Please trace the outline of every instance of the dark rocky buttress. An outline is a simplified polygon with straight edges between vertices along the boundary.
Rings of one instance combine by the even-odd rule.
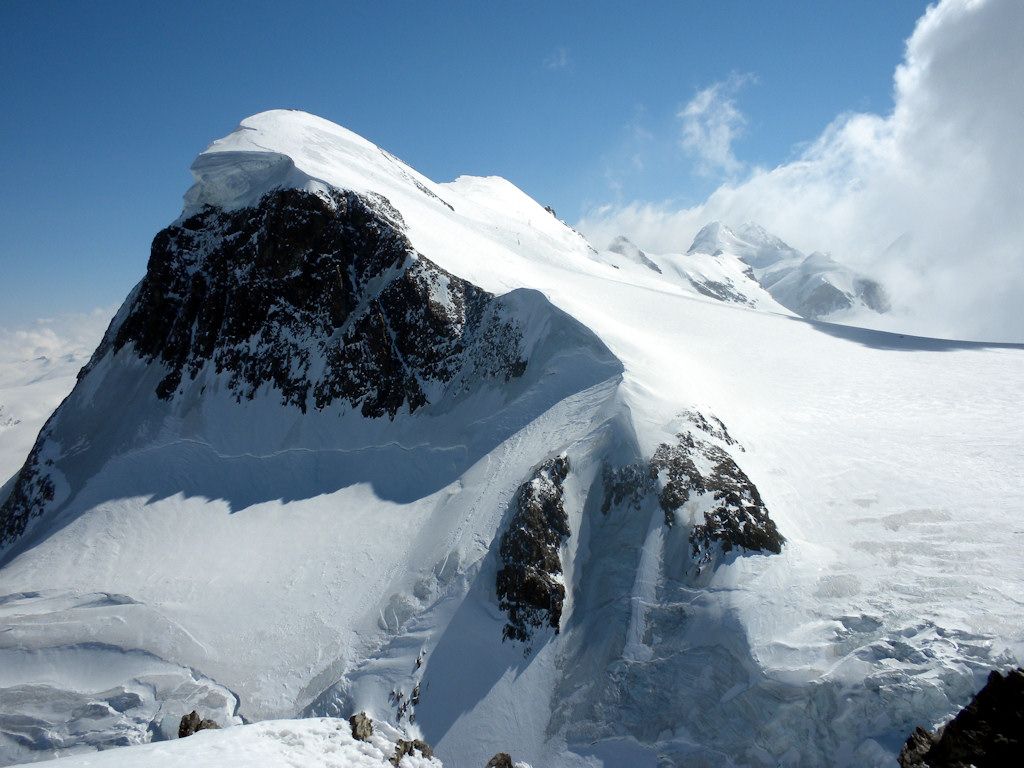
[[[159,233],[154,241],[148,270],[133,307],[112,339],[115,351],[131,343],[141,356],[164,363],[168,371],[156,390],[159,397],[170,399],[186,377],[195,378],[208,363],[227,376],[228,386],[238,399],[251,398],[266,383],[280,391],[283,401],[304,411],[310,406],[321,409],[340,399],[358,407],[366,417],[394,416],[404,406],[411,412],[428,403],[426,386],[472,375],[509,379],[526,369],[519,347],[521,336],[515,325],[498,317],[493,296],[450,274],[415,252],[403,233],[401,217],[384,198],[334,191],[327,196],[291,189],[268,193],[257,207],[228,212],[210,207]]]
[[[771,519],[757,488],[725,450],[688,432],[681,432],[675,445],[661,444],[650,461],[651,477],[664,473],[666,480],[658,497],[667,525],[672,526],[676,513],[693,495],[711,494],[711,507],[704,512],[704,522],[694,526],[689,537],[694,557],[701,563],[710,560],[710,550],[717,543],[725,553],[736,547],[753,552],[780,553],[784,539]]]
[[[532,477],[519,488],[516,497],[516,509],[508,529],[502,537],[500,548],[501,568],[497,575],[496,585],[500,608],[507,614],[508,620],[503,630],[503,638],[529,642],[534,631],[546,624],[558,632],[565,595],[565,588],[561,580],[562,568],[559,549],[571,533],[563,501],[563,484],[570,468],[567,456],[559,456],[545,462],[537,468]]]
[[[715,417],[707,418],[697,412],[686,412],[682,415],[693,426],[680,432],[674,444],[664,443],[658,446],[649,462],[604,470],[604,498],[601,510],[607,514],[612,508],[626,502],[635,509],[648,494],[656,493],[668,527],[675,524],[676,512],[695,496],[709,495],[703,521],[694,525],[689,535],[693,556],[700,567],[711,560],[715,546],[727,553],[737,548],[752,552],[780,553],[785,540],[772,520],[757,488],[720,443],[743,450],[729,434],[724,424]]]
[[[401,215],[383,197],[336,191],[320,194],[287,188],[267,193],[257,206],[231,211],[208,207],[161,231],[154,239],[146,274],[79,378],[84,380],[105,357],[124,349],[159,367],[163,375],[154,391],[158,398],[171,401],[192,379],[215,372],[237,400],[252,399],[263,387],[278,391],[285,407],[323,409],[337,402],[360,410],[365,417],[395,417],[402,408],[412,413],[443,392],[462,391],[485,379],[507,381],[526,372],[521,330],[493,295],[448,273],[415,251],[404,233]],[[42,514],[55,492],[40,451],[50,435],[45,427],[0,512],[0,547],[20,537],[30,520]]]
[[[47,471],[47,463],[42,460],[40,455],[43,441],[49,432],[46,425],[42,431],[19,473],[9,496],[0,507],[0,548],[13,541],[23,533],[29,521],[41,512],[54,497],[55,487]]]

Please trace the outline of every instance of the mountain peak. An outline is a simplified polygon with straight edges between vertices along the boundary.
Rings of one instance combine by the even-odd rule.
[[[660,267],[648,257],[646,253],[637,246],[624,235],[618,235],[609,245],[607,250],[625,257],[646,267],[651,270],[660,274],[662,271]]]
[[[731,253],[755,269],[767,267],[780,262],[803,258],[803,254],[766,230],[761,225],[751,222],[747,222],[737,229],[733,229],[718,220],[704,226],[698,233],[688,251],[690,253],[706,253],[712,255],[723,253]]]
[[[712,221],[702,227],[695,237],[687,253],[705,253],[713,255],[725,250],[725,246],[736,240],[735,234],[722,221]]]
[[[324,195],[328,187],[364,194],[371,192],[392,199],[403,196],[426,196],[444,204],[434,183],[367,139],[335,123],[302,111],[275,109],[253,115],[243,120],[233,132],[213,142],[197,158],[190,167],[196,182],[185,195],[184,215],[191,215],[207,205],[232,210],[255,205],[264,194],[272,189],[295,188]]]

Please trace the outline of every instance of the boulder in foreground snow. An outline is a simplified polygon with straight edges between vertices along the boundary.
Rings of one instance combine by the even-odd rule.
[[[202,730],[212,730],[220,728],[219,724],[215,721],[211,719],[204,719],[200,717],[196,710],[192,710],[189,714],[183,716],[180,722],[178,733],[179,738],[188,737]]]
[[[350,717],[349,721],[353,737],[360,741],[369,741],[373,734],[373,727],[371,719],[363,711]]]

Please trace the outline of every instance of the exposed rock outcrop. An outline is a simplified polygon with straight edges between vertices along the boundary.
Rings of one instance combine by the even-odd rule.
[[[604,493],[602,511],[607,514],[613,506],[627,503],[636,509],[648,494],[656,493],[668,527],[674,526],[678,511],[691,500],[699,501],[698,514],[703,513],[703,521],[695,523],[689,535],[693,556],[700,567],[709,562],[716,547],[727,553],[737,548],[752,552],[780,553],[785,540],[770,516],[757,488],[722,445],[731,446],[742,451],[721,420],[694,412],[682,414],[691,426],[678,433],[676,444],[663,443],[657,447],[649,463],[603,469]]]
[[[55,486],[47,471],[46,462],[41,459],[41,450],[48,431],[45,425],[41,433],[18,475],[11,493],[0,507],[0,548],[16,540],[24,531],[32,517],[38,515],[48,502],[53,501],[55,494]]]
[[[748,306],[755,306],[756,302],[749,297],[730,280],[718,281],[704,278],[696,279],[692,276],[687,278],[692,287],[699,293],[704,296],[728,303],[733,303]]]
[[[734,446],[741,451],[746,450],[732,438],[723,422],[717,417],[713,415],[706,416],[698,411],[686,411],[681,415],[695,427],[706,434],[730,446]]]
[[[390,762],[397,767],[404,756],[418,753],[423,757],[429,758],[433,757],[432,748],[424,741],[417,739],[408,740],[404,739],[400,739],[396,744],[395,753]]]
[[[516,509],[509,526],[501,541],[500,556],[503,566],[497,575],[497,591],[500,609],[508,615],[502,638],[528,642],[536,629],[546,624],[558,632],[566,588],[561,580],[562,568],[559,550],[571,533],[563,503],[563,483],[571,469],[568,458],[563,455],[546,461],[538,467],[531,479],[519,487],[516,497]]]
[[[604,493],[601,510],[603,514],[608,514],[613,507],[625,503],[634,508],[638,508],[643,499],[656,488],[656,472],[653,477],[649,467],[645,464],[633,464],[620,467],[605,466],[603,470],[603,478]]]
[[[996,671],[991,672],[985,686],[950,722],[931,733],[920,727],[916,728],[903,747],[899,756],[900,768],[993,768],[1021,764],[1024,760],[1024,668],[1018,668],[1003,675]]]
[[[515,768],[509,753],[502,752],[494,755],[486,764],[485,768]]]
[[[650,463],[651,473],[667,478],[658,497],[667,525],[672,526],[675,519],[675,513],[695,495],[710,494],[710,505],[704,512],[704,522],[696,524],[689,535],[694,555],[699,561],[707,559],[711,548],[717,543],[726,553],[737,547],[753,552],[762,551],[780,553],[784,539],[771,519],[756,487],[727,452],[717,445],[698,437],[691,430],[679,434],[675,445],[663,444],[658,447]]]
[[[411,412],[426,404],[431,383],[447,383],[471,373],[508,380],[526,369],[519,350],[520,330],[497,316],[493,296],[448,273],[414,251],[403,232],[401,216],[383,199],[337,191],[322,195],[291,189],[267,193],[257,207],[228,212],[210,207],[160,232],[154,240],[149,266],[134,303],[112,341],[115,350],[131,344],[141,357],[162,362],[168,371],[156,390],[160,398],[171,398],[186,377],[195,378],[208,363],[228,376],[227,384],[238,399],[251,398],[266,384],[278,390],[287,405],[322,408],[344,399],[370,417],[395,416],[403,406]]]
[[[220,729],[220,725],[211,719],[204,719],[194,710],[182,717],[179,725],[178,734],[178,738],[184,738],[192,735],[201,730]]]
[[[373,734],[373,729],[372,720],[367,716],[365,712],[360,712],[349,717],[349,722],[353,738],[360,741],[368,741]]]

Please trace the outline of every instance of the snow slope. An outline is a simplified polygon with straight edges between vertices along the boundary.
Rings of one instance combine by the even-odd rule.
[[[184,739],[91,753],[61,760],[61,768],[124,768],[134,766],[148,766],[152,768],[278,768],[282,766],[301,766],[305,768],[388,768],[401,734],[392,729],[378,727],[366,743],[353,738],[348,721],[325,718],[316,719],[270,721],[223,730],[204,730]],[[415,754],[401,757],[398,768],[440,768],[440,761]]]
[[[4,619],[18,634],[0,633],[0,652],[34,655],[40,662],[15,661],[18,680],[1,680],[0,745],[7,763],[127,739],[145,741],[161,708],[183,713],[202,694],[227,717],[346,716],[359,709],[424,737],[448,766],[479,766],[500,750],[540,765],[890,765],[906,733],[919,722],[936,722],[962,705],[991,668],[1020,664],[1024,651],[1021,540],[1024,348],[906,337],[816,322],[696,296],[692,283],[668,278],[674,265],[652,256],[661,273],[622,253],[600,252],[504,179],[466,177],[437,185],[357,135],[309,114],[276,110],[254,116],[198,157],[180,227],[207,205],[229,212],[259,204],[270,188],[302,189],[334,206],[333,188],[383,196],[401,214],[401,229],[420,257],[498,297],[501,315],[520,326],[526,373],[503,382],[479,381],[463,394],[431,389],[428,406],[374,419],[343,401],[301,412],[268,385],[239,401],[225,376],[208,364],[165,400],[154,395],[166,365],[105,346],[41,443],[40,458],[54,461],[55,499],[0,556]],[[528,644],[504,641],[495,583],[513,510],[541,462],[564,453],[570,467],[560,498],[569,529],[550,579],[565,586],[559,633],[541,626]],[[714,480],[709,455],[751,480],[786,541],[779,554],[724,548],[698,560],[690,539],[714,506],[711,492],[694,492],[669,513],[662,498],[675,481],[663,471],[652,488],[645,479],[652,455],[697,436],[694,470]],[[25,688],[44,685],[97,704],[113,685],[140,696],[151,670],[138,657],[190,680],[88,730],[61,711],[39,712]],[[107,677],[79,680],[78,654],[102,652]],[[415,724],[397,716],[416,688]],[[610,495],[609,478],[636,480]],[[778,307],[761,292],[754,306]]]

